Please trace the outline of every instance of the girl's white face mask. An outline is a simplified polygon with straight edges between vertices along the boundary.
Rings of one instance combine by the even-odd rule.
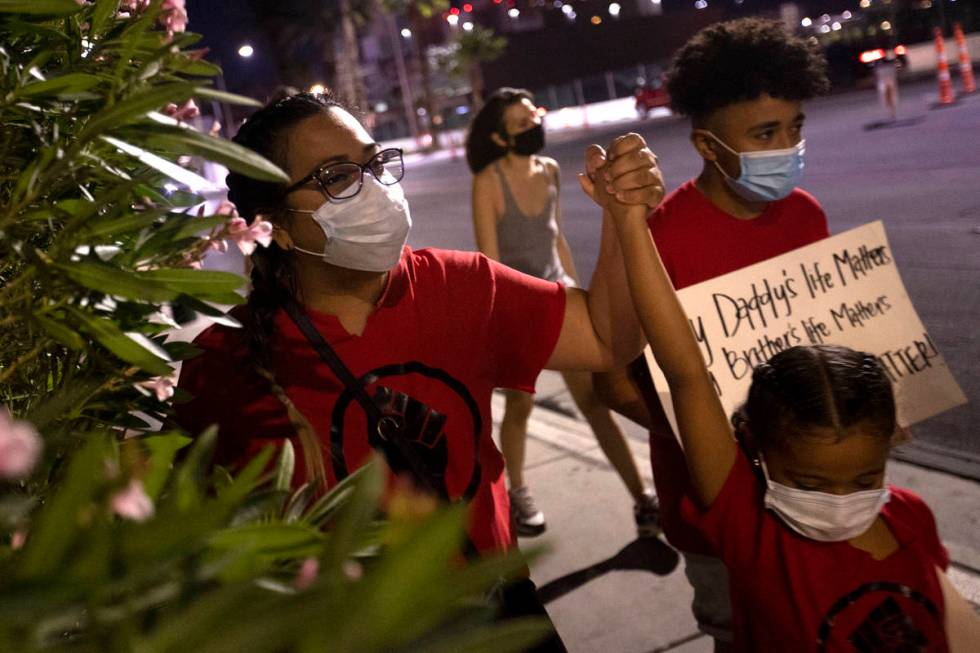
[[[370,175],[365,175],[362,188],[358,194],[348,199],[338,200],[329,198],[315,211],[289,209],[294,212],[312,214],[312,218],[321,228],[325,237],[324,252],[318,252],[294,247],[298,252],[321,257],[325,262],[347,269],[374,272],[386,272],[392,269],[399,261],[412,224],[409,207],[400,183],[382,184]]]
[[[888,489],[882,488],[839,495],[793,488],[770,480],[764,458],[759,457],[767,487],[764,498],[765,507],[775,512],[786,525],[804,537],[823,542],[846,541],[864,533],[869,529],[890,497]]]

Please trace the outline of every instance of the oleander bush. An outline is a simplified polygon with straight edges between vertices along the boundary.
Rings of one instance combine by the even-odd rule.
[[[494,624],[488,592],[525,563],[513,556],[461,565],[459,551],[465,516],[459,507],[437,507],[408,490],[384,491],[383,463],[375,462],[325,494],[310,486],[294,489],[292,447],[263,453],[234,475],[210,463],[217,433],[183,434],[171,421],[174,364],[197,353],[192,346],[171,337],[184,326],[204,320],[230,321],[222,309],[240,302],[246,281],[239,275],[200,268],[205,254],[233,240],[245,251],[261,244],[268,234],[225,212],[203,216],[197,167],[208,160],[268,182],[287,179],[276,166],[213,133],[202,133],[184,122],[196,112],[194,100],[255,104],[251,100],[216,91],[211,81],[220,71],[195,44],[181,0],[0,0],[0,651],[196,651],[518,651],[543,633],[536,620]]]

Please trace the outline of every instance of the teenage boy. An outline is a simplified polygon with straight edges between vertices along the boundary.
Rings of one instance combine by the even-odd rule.
[[[812,243],[829,235],[825,214],[815,199],[797,186],[803,171],[804,151],[802,102],[828,90],[825,61],[808,42],[788,34],[779,22],[750,18],[712,25],[698,33],[676,53],[667,81],[673,110],[691,119],[691,143],[704,162],[701,174],[674,191],[649,215],[649,226],[666,269],[678,290]],[[688,483],[686,462],[640,359],[631,369],[597,376],[597,388],[612,409],[650,428],[651,460],[661,510],[660,521],[668,541],[684,553],[686,574],[695,591],[693,610],[701,630],[715,638],[715,651],[727,651],[731,642],[731,616],[725,568],[702,537],[685,518],[686,511],[697,510],[685,494]]]

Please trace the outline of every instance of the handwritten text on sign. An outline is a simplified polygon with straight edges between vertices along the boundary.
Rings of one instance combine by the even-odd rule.
[[[881,221],[868,224],[800,249],[681,290],[679,295],[727,413],[733,412],[746,398],[753,369],[779,352],[796,345],[836,344],[875,354],[895,386],[899,424],[910,425],[967,401],[913,308],[899,274]],[[666,382],[660,370],[652,366],[657,388],[666,390]]]

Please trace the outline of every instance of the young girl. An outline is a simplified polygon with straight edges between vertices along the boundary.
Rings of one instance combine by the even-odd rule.
[[[636,310],[654,353],[668,381],[697,505],[687,505],[693,519],[719,552],[730,574],[736,651],[972,651],[980,640],[980,622],[944,576],[948,561],[929,508],[911,491],[885,484],[885,469],[895,424],[895,405],[890,383],[874,357],[839,346],[791,347],[755,370],[747,402],[730,424],[713,388],[698,347],[649,234],[643,211],[610,202],[623,249]],[[604,202],[605,183],[596,183],[597,198]]]
[[[530,93],[519,89],[503,88],[493,93],[474,118],[466,143],[467,161],[474,175],[472,198],[474,226],[478,250],[487,256],[519,271],[549,281],[558,281],[571,289],[579,285],[569,246],[560,228],[560,172],[556,160],[538,155],[544,145],[544,128]],[[659,532],[655,497],[644,486],[624,435],[607,408],[596,399],[589,372],[566,370],[562,376],[578,408],[588,421],[603,451],[623,481],[634,500],[634,516],[640,536],[654,536]],[[501,446],[510,483],[511,509],[520,535],[533,536],[542,533],[546,526],[543,514],[536,508],[523,474],[528,419],[533,406],[532,394],[518,390],[507,390],[505,410],[500,429]]]
[[[279,100],[254,114],[242,127],[234,141],[272,160],[291,176],[289,185],[259,182],[234,173],[228,176],[229,196],[249,223],[261,215],[273,223],[273,244],[252,254],[252,284],[247,306],[233,312],[245,328],[213,325],[194,341],[204,353],[183,363],[179,384],[194,399],[176,406],[180,423],[192,433],[218,423],[218,462],[235,465],[266,446],[300,435],[299,465],[308,480],[332,485],[369,460],[373,451],[396,439],[403,463],[418,459],[436,493],[469,506],[469,540],[475,552],[494,553],[514,546],[501,456],[491,440],[490,402],[494,387],[530,390],[541,368],[606,368],[635,356],[642,344],[640,331],[612,334],[611,324],[636,323],[625,285],[621,252],[607,220],[592,293],[523,275],[475,253],[405,247],[412,221],[400,182],[405,173],[401,151],[380,147],[347,109],[324,96],[303,93]],[[634,139],[615,149],[631,163],[622,198],[655,205],[664,194],[653,156]],[[529,579],[515,582],[504,594],[504,614],[545,614]],[[320,359],[326,343],[354,379],[342,380],[335,366]],[[536,650],[564,651],[556,635]],[[402,427],[394,433],[381,429],[393,421]],[[635,173],[641,173],[643,187],[637,190]]]

